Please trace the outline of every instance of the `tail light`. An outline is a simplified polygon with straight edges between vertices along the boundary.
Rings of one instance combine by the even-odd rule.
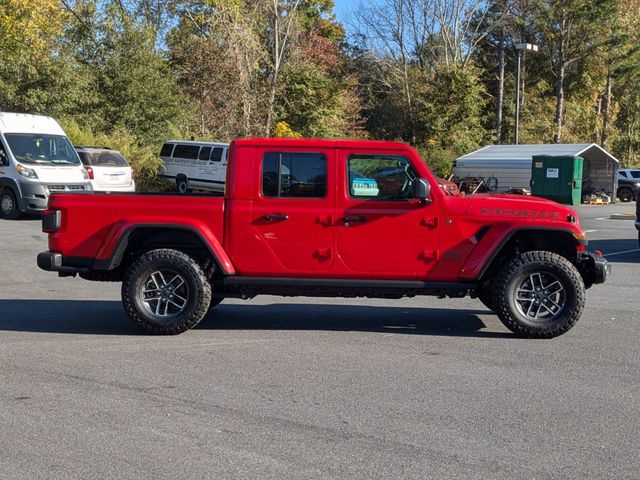
[[[86,166],[84,167],[88,175],[90,180],[93,180],[94,178],[94,172],[92,168],[93,167]]]
[[[132,180],[135,180],[136,178],[136,173],[134,169],[132,167],[131,172],[131,176]]]
[[[59,230],[61,225],[61,210],[56,210],[48,209],[43,212],[42,219],[42,231],[46,233],[53,233]]]

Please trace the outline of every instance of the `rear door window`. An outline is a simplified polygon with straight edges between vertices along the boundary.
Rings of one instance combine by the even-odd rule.
[[[271,152],[264,155],[262,166],[262,192],[265,197],[288,198],[324,198],[327,188],[327,161],[325,155],[315,153],[281,152]]]

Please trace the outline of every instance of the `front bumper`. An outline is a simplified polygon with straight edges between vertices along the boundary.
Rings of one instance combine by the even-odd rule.
[[[603,257],[594,253],[581,251],[576,261],[577,267],[581,274],[587,288],[595,284],[601,284],[606,281],[611,272],[611,264]]]
[[[20,191],[20,201],[22,211],[31,211],[36,212],[46,210],[49,194],[49,193],[45,185],[34,181],[18,180],[18,184]]]

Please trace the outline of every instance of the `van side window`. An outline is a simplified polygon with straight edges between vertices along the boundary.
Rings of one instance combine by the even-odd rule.
[[[173,158],[189,159],[193,159],[193,160],[197,159],[200,147],[197,145],[180,145],[180,144],[175,147]]]
[[[211,152],[211,147],[202,147],[200,151],[198,159],[201,160],[208,160]]]
[[[159,156],[164,157],[169,157],[172,155],[175,144],[168,143],[164,143],[162,147]]]
[[[223,152],[223,148],[221,147],[214,147],[211,153],[210,160],[213,161],[217,162],[221,161]]]
[[[327,172],[327,161],[325,155],[313,153],[287,153],[271,152],[265,154],[262,163],[262,192],[265,197],[322,198],[326,195]]]

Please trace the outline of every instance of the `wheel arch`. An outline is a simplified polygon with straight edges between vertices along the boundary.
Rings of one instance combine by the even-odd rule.
[[[18,203],[18,208],[21,212],[26,210],[26,202],[24,201],[20,187],[18,183],[15,179],[8,177],[0,177],[0,195],[5,188],[10,189],[13,193]]]
[[[146,251],[158,248],[170,248],[192,254],[196,258],[202,261],[209,259],[216,263],[216,270],[225,275],[235,275],[235,270],[227,254],[220,243],[210,232],[206,235],[199,229],[190,225],[177,225],[145,224],[131,226],[123,232],[111,254],[108,258],[94,260],[93,269],[98,270],[114,270],[125,264],[130,255],[140,251]]]
[[[556,229],[532,227],[524,227],[508,232],[491,254],[480,271],[477,280],[486,281],[494,277],[508,258],[512,257],[518,253],[540,250],[556,253],[568,259],[576,257],[578,246],[585,244],[574,237],[573,232],[567,229]]]

